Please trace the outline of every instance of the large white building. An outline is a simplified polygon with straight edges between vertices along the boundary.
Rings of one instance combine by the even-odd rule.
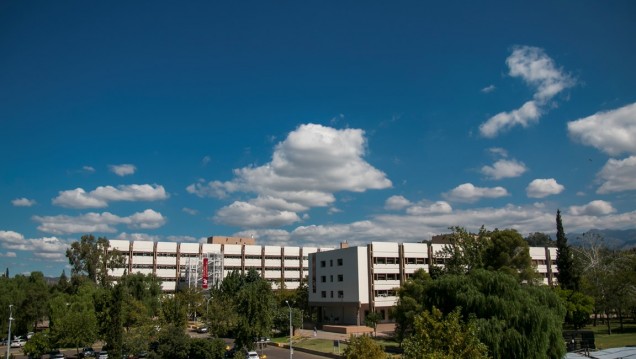
[[[390,309],[397,304],[397,290],[419,267],[428,272],[430,264],[444,265],[445,259],[438,254],[446,244],[373,242],[368,245],[348,248],[345,243],[337,250],[315,252],[309,256],[310,271],[308,280],[309,294],[309,303],[317,312],[319,322],[329,324],[354,325],[362,325],[370,311],[374,311],[380,315],[381,321],[390,321]],[[530,247],[530,254],[533,262],[546,285],[553,285],[556,271],[556,248],[546,247]]]
[[[346,325],[361,325],[370,311],[376,311],[383,321],[390,321],[390,310],[397,302],[397,290],[416,270],[421,268],[428,272],[430,265],[444,265],[445,258],[439,254],[446,244],[440,243],[411,243],[375,242],[362,246],[350,247],[343,242],[338,249],[331,248],[255,245],[254,239],[231,237],[208,237],[208,243],[188,243],[110,240],[110,250],[122,253],[126,259],[125,266],[110,271],[115,280],[127,273],[155,274],[162,282],[163,292],[174,292],[178,286],[200,286],[202,275],[201,258],[208,258],[208,284],[213,285],[233,271],[245,272],[253,268],[275,288],[297,289],[303,281],[307,283],[309,291],[309,305],[316,310],[319,322]],[[529,253],[546,286],[555,283],[556,265],[556,247],[530,247]]]
[[[285,246],[256,246],[253,239],[233,237],[208,237],[208,243],[150,242],[146,241],[110,240],[109,251],[117,251],[124,255],[126,262],[124,267],[111,270],[110,274],[115,279],[129,273],[155,274],[162,282],[162,291],[167,292],[174,292],[179,285],[200,285],[202,277],[201,258],[222,258],[221,264],[214,260],[209,260],[208,282],[212,285],[216,282],[215,273],[221,273],[221,279],[231,272],[237,270],[242,273],[254,268],[262,277],[271,282],[273,288],[296,289],[308,275],[308,254],[334,249],[328,248]],[[191,279],[193,270],[197,272],[194,283]]]

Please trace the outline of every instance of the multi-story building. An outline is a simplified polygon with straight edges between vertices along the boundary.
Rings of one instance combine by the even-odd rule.
[[[207,243],[188,243],[110,240],[110,250],[119,252],[125,256],[126,262],[124,267],[111,270],[111,276],[116,279],[127,273],[155,274],[162,282],[162,291],[167,292],[174,292],[179,285],[192,285],[192,271],[196,271],[194,286],[201,282],[202,276],[201,258],[210,258],[209,283],[215,283],[214,273],[220,273],[221,279],[234,270],[244,273],[251,269],[257,270],[262,277],[269,281],[274,289],[296,289],[308,274],[308,254],[334,249],[328,248],[284,246],[258,246],[252,238],[220,237],[209,237]]]
[[[440,243],[405,243],[374,242],[364,246],[352,247],[342,244],[340,249],[312,253],[309,257],[309,303],[317,312],[319,322],[324,323],[347,325],[361,325],[368,314],[372,311],[378,313],[382,321],[390,321],[390,309],[397,304],[397,290],[416,270],[421,268],[428,272],[430,265],[444,265],[445,259],[440,252],[446,244]],[[556,271],[556,248],[546,247],[530,247],[530,254],[533,262],[546,285],[552,285]]]

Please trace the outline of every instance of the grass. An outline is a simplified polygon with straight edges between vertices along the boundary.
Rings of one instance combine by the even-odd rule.
[[[594,327],[594,326],[589,325],[582,330],[592,330],[595,334],[595,344],[598,349],[603,349],[636,345],[636,322],[624,322],[623,331],[620,330],[620,325],[616,322],[612,322],[611,324],[612,332],[611,336],[607,333],[607,324],[601,324]]]

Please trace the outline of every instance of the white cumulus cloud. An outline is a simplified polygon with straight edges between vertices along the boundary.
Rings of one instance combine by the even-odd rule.
[[[509,68],[509,76],[518,77],[535,90],[532,100],[528,100],[518,109],[507,112],[498,113],[480,125],[480,132],[482,136],[490,138],[496,137],[500,133],[518,125],[526,127],[538,122],[548,103],[554,96],[575,84],[574,80],[555,65],[554,61],[541,48],[528,46],[514,47],[512,54],[507,58],[506,63]]]
[[[609,159],[602,169],[597,175],[597,179],[602,182],[601,186],[595,191],[599,194],[604,194],[627,191],[636,190],[636,156],[631,156],[623,160]]]
[[[155,211],[147,208],[145,211],[136,213],[127,217],[121,217],[108,212],[98,213],[93,212],[77,216],[58,215],[56,216],[34,216],[33,220],[41,224],[37,227],[40,231],[59,235],[73,233],[112,233],[117,232],[116,226],[121,225],[126,225],[132,229],[153,229],[158,228],[164,225],[166,220],[161,213]]]
[[[4,249],[23,251],[31,251],[34,257],[41,259],[51,260],[61,262],[65,261],[65,252],[69,245],[64,241],[55,237],[47,237],[27,239],[22,234],[12,231],[0,231],[0,244]],[[15,252],[8,252],[7,257],[16,257]]]
[[[403,209],[412,205],[412,204],[409,200],[402,196],[399,196],[396,195],[389,197],[385,202],[384,208],[388,210],[399,210]]]
[[[497,198],[504,197],[509,195],[508,191],[504,188],[499,186],[490,188],[486,187],[477,187],[470,183],[465,183],[458,186],[450,191],[443,194],[445,198],[451,201],[472,203],[484,198]]]
[[[295,212],[265,208],[257,206],[246,202],[236,201],[230,205],[222,208],[214,215],[214,221],[217,223],[245,228],[256,227],[274,227],[288,225],[301,220]]]
[[[214,217],[218,223],[244,226],[252,225],[261,226],[271,223],[290,224],[300,219],[299,213],[314,207],[325,207],[332,206],[336,199],[334,194],[341,191],[362,192],[372,189],[390,188],[392,184],[385,174],[372,166],[362,158],[366,153],[367,142],[363,131],[359,129],[345,129],[341,130],[316,124],[304,124],[288,134],[287,138],[276,145],[270,163],[257,167],[251,166],[234,170],[234,179],[224,182],[216,180],[208,182],[199,181],[185,188],[188,192],[201,197],[225,198],[234,192],[252,193],[257,196],[252,200],[236,202],[219,210]]]
[[[424,203],[418,204],[407,208],[406,213],[410,215],[440,214],[448,213],[452,213],[452,206],[448,203],[444,201],[436,201],[438,202],[428,204]]]
[[[559,194],[565,189],[564,185],[559,184],[555,179],[551,178],[549,179],[535,179],[527,186],[526,191],[528,197],[533,198],[543,198],[552,195]]]
[[[109,170],[119,176],[122,176],[131,175],[135,173],[137,169],[135,165],[129,164],[123,164],[119,165],[109,165]]]
[[[570,137],[586,145],[592,146],[611,156],[615,156],[623,153],[632,154],[636,154],[636,103],[633,103],[614,110],[603,112],[599,112],[591,116],[574,121],[568,122],[568,130]]]
[[[481,173],[485,175],[490,179],[497,180],[505,178],[519,177],[528,170],[524,163],[513,159],[509,160],[505,159],[497,160],[492,166],[482,166]]]
[[[12,205],[18,207],[30,207],[36,204],[36,201],[22,197],[23,198],[18,198],[11,201]]]
[[[60,191],[57,197],[52,200],[53,204],[69,208],[100,208],[107,207],[109,202],[116,201],[153,201],[166,199],[168,196],[163,186],[145,184],[141,185],[133,184],[131,185],[121,185],[117,187],[109,186],[101,186],[90,192],[86,192],[83,188],[77,188],[73,190]]]
[[[571,206],[569,209],[570,214],[576,216],[586,215],[595,216],[602,216],[614,213],[617,211],[609,202],[601,200],[596,200],[582,206]]]

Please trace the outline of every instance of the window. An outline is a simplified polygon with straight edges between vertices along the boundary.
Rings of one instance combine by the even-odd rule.
[[[333,294],[334,294],[332,290],[330,293],[331,294],[331,298],[335,297],[334,296]]]
[[[338,282],[343,282],[343,276],[344,275],[340,274],[338,276]]]
[[[337,264],[338,266],[342,266],[343,264],[343,260],[342,258],[338,258],[337,260]]]
[[[330,282],[333,282],[333,275],[330,275]]]
[[[321,276],[321,282],[324,283],[326,282],[326,276]]]
[[[406,264],[426,264],[426,258],[418,257],[412,258],[414,257],[407,257],[406,259],[405,257]]]
[[[321,261],[321,267],[326,267],[326,261]]]
[[[330,263],[330,267],[333,267],[333,261],[331,258]]]
[[[321,297],[324,298],[326,298],[326,291],[322,291],[321,293]]]
[[[342,298],[344,297],[344,293],[341,289],[339,292],[338,290],[338,298]]]

